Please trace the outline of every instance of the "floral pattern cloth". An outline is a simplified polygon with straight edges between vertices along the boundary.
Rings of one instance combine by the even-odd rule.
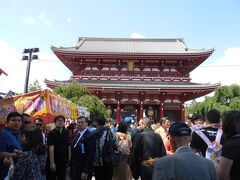
[[[14,180],[40,180],[42,176],[42,175],[41,171],[45,164],[45,156],[43,155],[39,156],[34,153],[31,151],[24,151],[19,157],[17,162],[15,166]]]

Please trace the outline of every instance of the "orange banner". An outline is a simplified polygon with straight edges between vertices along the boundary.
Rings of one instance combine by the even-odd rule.
[[[33,119],[37,117],[41,118],[47,123],[53,122],[54,117],[57,115],[62,115],[66,117],[68,119],[76,119],[78,116],[83,115],[89,115],[89,113],[86,108],[78,106],[70,101],[64,98],[59,95],[55,94],[51,91],[47,90],[42,90],[44,91],[37,91],[30,93],[25,94],[11,98],[3,100],[0,101],[0,121],[3,122],[5,121],[7,115],[11,112],[16,111],[22,114],[23,113],[29,114]]]

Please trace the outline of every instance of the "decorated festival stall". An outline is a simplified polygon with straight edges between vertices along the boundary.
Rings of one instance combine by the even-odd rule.
[[[42,91],[37,91],[17,96],[12,98],[1,100],[0,101],[0,123],[3,123],[5,120],[7,115],[11,112],[16,111],[20,113],[24,113],[28,114],[34,119],[38,117],[42,118],[46,124],[51,123],[53,122],[54,116],[58,115],[62,115],[71,120],[77,119],[78,116],[85,116],[89,118],[90,114],[87,110],[87,108],[79,106],[73,103],[69,100],[58,95],[49,90],[40,90]]]

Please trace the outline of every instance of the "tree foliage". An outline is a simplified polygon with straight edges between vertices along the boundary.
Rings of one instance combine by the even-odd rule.
[[[31,84],[29,85],[28,92],[33,92],[34,91],[41,90],[42,89],[40,85],[38,80],[36,80]]]
[[[240,97],[239,95],[238,97],[234,97],[229,105],[230,108],[236,110],[240,110],[240,99],[239,101]]]
[[[89,90],[75,82],[72,83],[67,85],[65,85],[61,86],[55,89],[54,92],[70,100],[80,106],[87,107],[91,115],[91,118],[95,118],[97,116],[101,114],[106,115],[106,108],[104,104],[98,97],[94,96],[91,95]]]
[[[104,104],[99,98],[95,96],[91,96],[86,94],[86,95],[81,96],[78,101],[78,104],[81,106],[87,107],[90,112],[92,116],[91,118],[96,119],[94,118],[101,114],[105,116],[106,116],[106,108]]]
[[[214,97],[215,95],[217,103],[224,105],[228,105],[227,106],[231,103],[231,99],[233,98],[233,94],[232,87],[230,86],[223,86],[219,88],[216,91]]]
[[[75,103],[78,103],[79,98],[84,95],[90,95],[90,91],[86,88],[82,86],[75,82],[73,82],[73,83],[65,85],[59,86],[58,88],[54,89],[54,92],[61,95],[61,96],[66,98]]]
[[[240,86],[236,85],[232,85],[232,91],[233,97],[240,97]]]
[[[206,97],[204,101],[203,102],[199,102],[193,101],[191,102],[189,107],[186,108],[186,115],[189,115],[190,113],[194,113],[204,119],[206,117],[206,113],[210,110],[212,109],[216,109],[220,111],[221,115],[222,114],[226,111],[233,109],[238,110],[240,111],[240,86],[236,85],[233,85],[229,86],[224,86],[217,88],[213,97]]]

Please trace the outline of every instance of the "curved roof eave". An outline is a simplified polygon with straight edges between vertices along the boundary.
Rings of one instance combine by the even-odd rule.
[[[140,83],[136,84],[116,83],[95,83],[77,82],[84,86],[89,87],[101,87],[107,89],[111,89],[109,88],[116,89],[116,88],[123,89],[127,89],[131,88],[136,89],[140,88],[143,89],[150,89],[155,90],[162,89],[167,90],[171,89],[188,90],[197,90],[214,89],[222,85],[220,83],[210,84],[168,84],[160,84],[162,83],[156,84],[152,84]],[[48,84],[56,85],[57,86],[70,83],[70,81],[52,81],[45,79],[45,83]]]
[[[180,55],[184,55],[188,56],[189,55],[211,55],[215,50],[214,48],[201,50],[197,50],[193,52],[194,51],[190,52],[176,53],[144,53],[126,52],[87,52],[75,50],[73,50],[73,47],[65,48],[59,48],[52,46],[51,48],[54,53],[71,54],[88,55],[101,55],[105,56],[110,55],[122,55],[139,56],[163,56]]]

